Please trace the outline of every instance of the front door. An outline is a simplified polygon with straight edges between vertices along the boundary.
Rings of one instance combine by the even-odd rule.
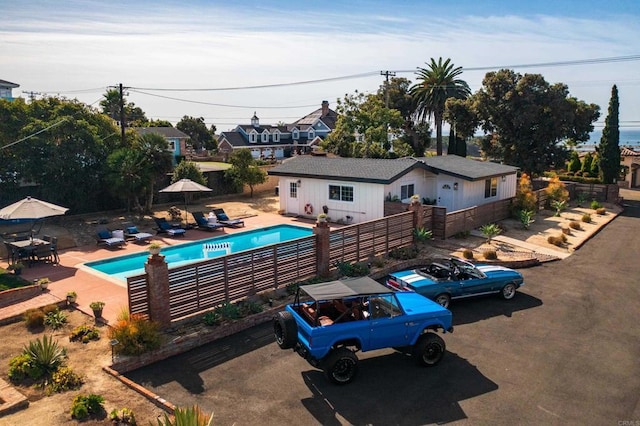
[[[296,180],[291,180],[287,182],[287,194],[286,199],[287,213],[296,215],[301,213],[300,210],[299,193],[298,195],[299,186]]]
[[[438,198],[437,205],[442,207],[446,207],[448,213],[449,212],[453,211],[453,181],[441,181],[438,188]]]

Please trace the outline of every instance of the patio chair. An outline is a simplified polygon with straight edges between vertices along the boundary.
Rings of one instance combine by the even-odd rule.
[[[124,232],[125,240],[133,240],[138,243],[143,242],[149,242],[153,236],[151,233],[144,232],[140,232],[137,228],[133,223],[125,223],[124,226]]]
[[[224,225],[216,220],[218,219],[214,217],[215,221],[211,221],[204,216],[203,212],[198,211],[196,212],[191,212],[196,222],[197,227],[200,229],[209,231],[222,230],[224,229]]]
[[[243,219],[230,219],[222,207],[217,209],[212,209],[217,218],[219,222],[226,226],[235,228],[240,227],[244,227],[245,225]]]
[[[53,255],[50,244],[44,244],[37,246],[33,253],[33,259],[37,261],[54,262]]]
[[[126,242],[124,238],[116,237],[113,236],[112,232],[105,228],[99,228],[96,233],[97,239],[97,245],[105,245],[110,248],[115,247],[121,248]]]
[[[170,223],[164,218],[160,218],[154,217],[154,220],[157,226],[156,230],[158,234],[165,233],[171,236],[183,236],[187,231],[183,228],[174,226]]]

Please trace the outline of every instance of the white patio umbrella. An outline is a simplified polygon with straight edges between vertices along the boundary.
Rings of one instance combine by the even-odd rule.
[[[31,229],[31,237],[33,237],[33,227],[36,221],[47,217],[63,215],[70,209],[63,207],[28,196],[27,198],[23,199],[1,209],[0,210],[0,219],[7,220],[19,219],[28,220],[34,220]]]
[[[188,216],[187,203],[187,193],[200,192],[212,192],[212,189],[186,178],[178,181],[159,191],[159,192],[164,193],[184,193],[185,201],[185,223],[187,223]]]

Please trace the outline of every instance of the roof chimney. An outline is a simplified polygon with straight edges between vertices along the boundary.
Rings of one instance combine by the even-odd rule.
[[[328,114],[329,110],[329,102],[325,100],[323,100],[321,105],[322,109],[322,116],[326,116]]]

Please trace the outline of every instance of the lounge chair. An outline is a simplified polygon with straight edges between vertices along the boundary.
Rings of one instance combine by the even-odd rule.
[[[230,219],[221,207],[217,209],[212,209],[217,218],[219,222],[226,226],[235,228],[240,227],[244,227],[245,225],[243,219]]]
[[[127,223],[123,226],[125,227],[124,231],[124,235],[126,240],[133,240],[136,242],[149,242],[153,235],[149,233],[144,232],[140,232],[134,224],[130,223]]]
[[[171,236],[183,236],[187,231],[183,228],[174,226],[170,223],[164,218],[160,218],[154,217],[154,220],[157,226],[156,230],[158,234],[165,233]]]
[[[210,221],[207,217],[204,216],[203,212],[191,212],[196,222],[197,227],[200,229],[209,231],[222,230],[224,229],[224,225],[216,220],[215,218],[215,222]]]
[[[101,228],[97,230],[97,244],[100,245],[104,244],[108,247],[122,247],[126,242],[124,238],[118,237],[114,237],[112,232],[105,228]]]

